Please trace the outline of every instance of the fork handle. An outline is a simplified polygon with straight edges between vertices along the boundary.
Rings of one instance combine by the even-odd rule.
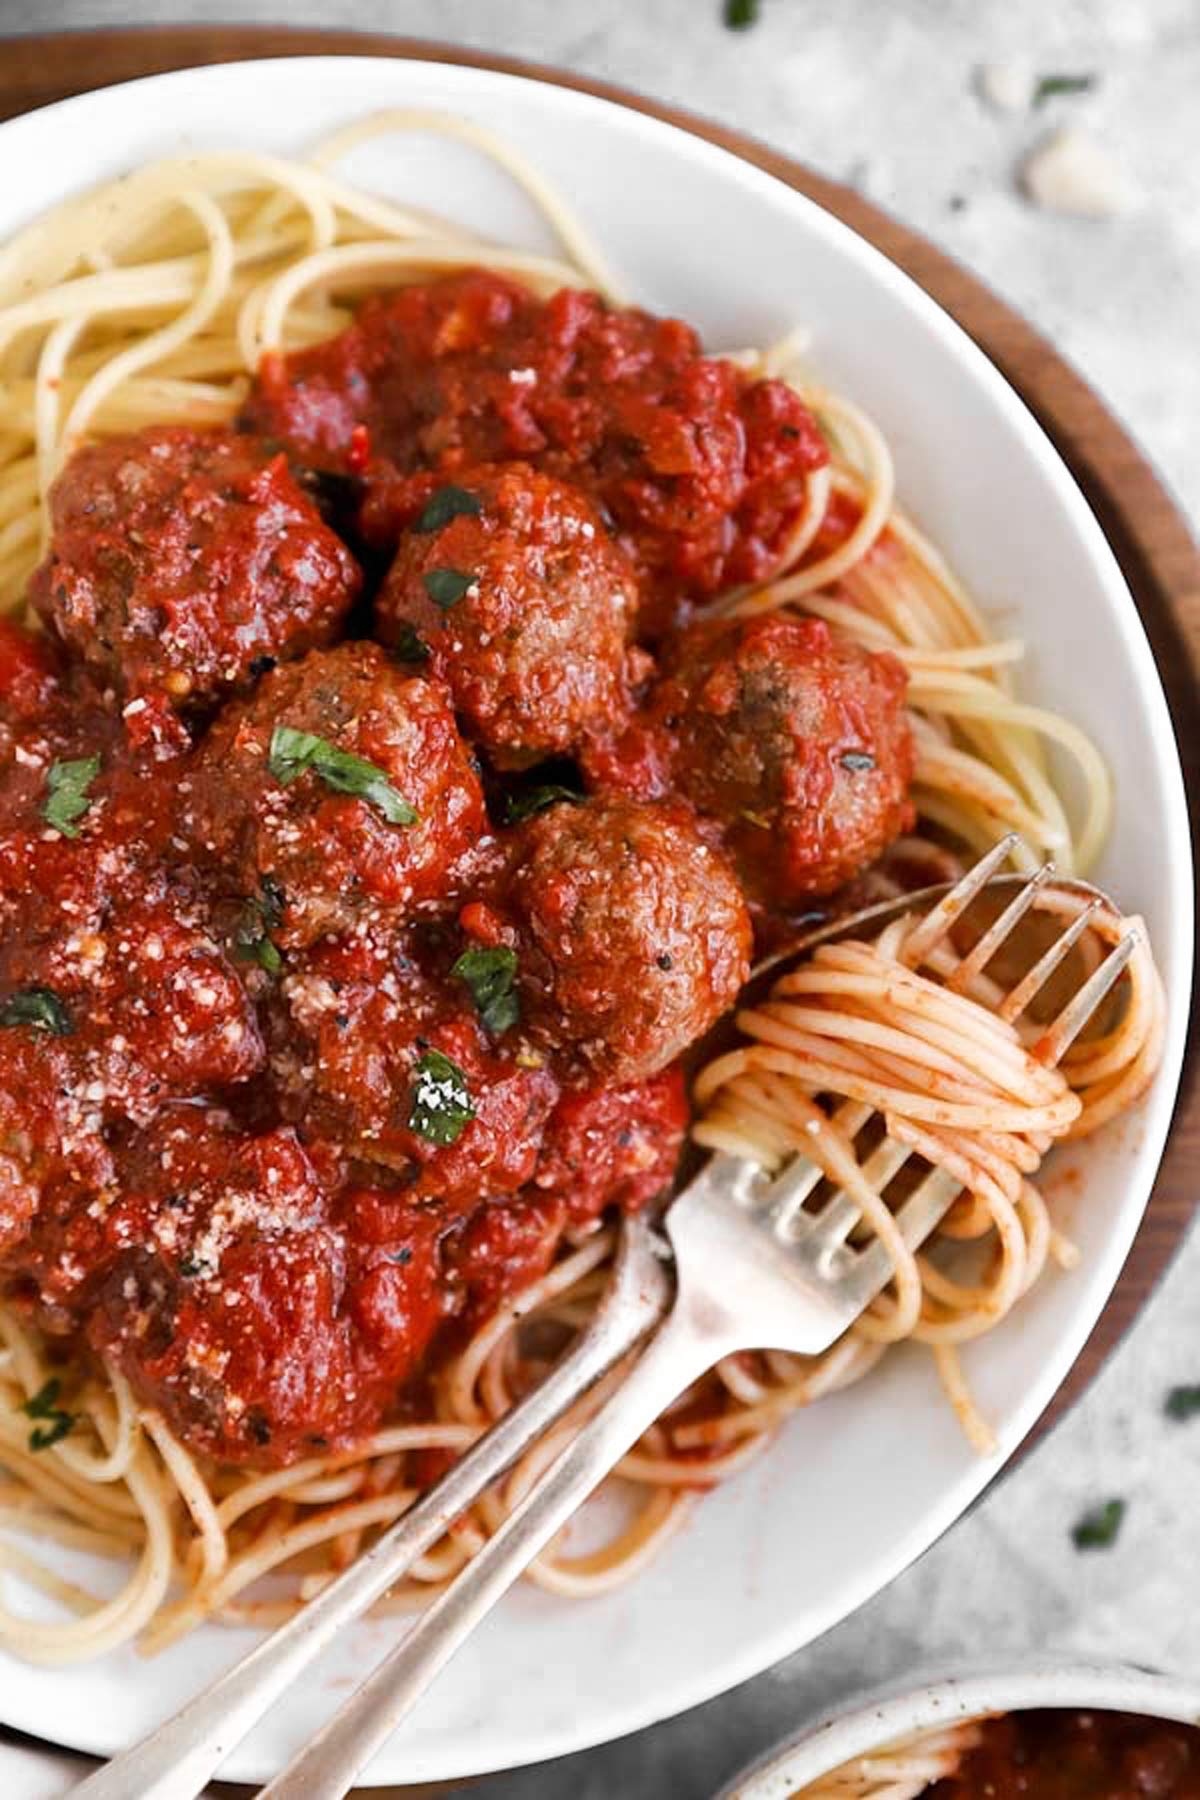
[[[589,1388],[636,1345],[664,1314],[671,1286],[650,1226],[636,1217],[626,1220],[612,1283],[591,1327],[562,1363],[528,1396],[479,1439],[379,1541],[290,1620],[155,1731],[73,1790],[77,1800],[194,1800],[235,1747],[289,1685],[317,1658],[339,1630],[374,1604],[487,1488]]]
[[[263,1792],[259,1800],[339,1800],[463,1642],[669,1403],[718,1360],[730,1346],[715,1339],[687,1310],[674,1310],[619,1387],[563,1451],[496,1532],[365,1683]]]

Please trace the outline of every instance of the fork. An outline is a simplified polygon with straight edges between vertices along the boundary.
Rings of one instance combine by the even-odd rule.
[[[627,1378],[365,1685],[265,1791],[270,1800],[316,1800],[341,1795],[473,1628],[654,1419],[695,1379],[733,1350],[771,1347],[815,1353],[828,1347],[886,1285],[894,1269],[880,1242],[858,1250],[846,1241],[859,1213],[845,1194],[835,1195],[818,1219],[802,1210],[823,1172],[802,1158],[772,1181],[750,1162],[718,1154],[674,1201],[665,1219],[670,1248],[643,1218],[625,1219],[613,1282],[596,1318],[563,1363],[488,1432],[385,1535],[289,1622],[132,1749],[118,1756],[75,1790],[81,1800],[191,1800],[278,1697],[323,1652],[337,1632],[379,1599],[466,1509],[578,1400],[660,1325],[671,1299],[670,1254],[676,1259],[675,1305]],[[823,942],[855,935],[909,912],[925,913],[918,946],[927,958],[985,887],[1015,895],[956,972],[982,971],[1052,879],[1049,864],[1032,877],[997,874],[1014,846],[1008,837],[958,881],[899,896],[815,929],[759,969],[759,975]],[[1047,1062],[1057,1062],[1123,970],[1137,940],[1126,934],[1043,1036]],[[933,1232],[961,1189],[936,1169],[915,1189],[896,1218],[906,1242],[914,1248]],[[1011,996],[1024,1011],[1106,898],[1074,881],[1069,888],[1091,900]],[[889,1168],[898,1169],[911,1153],[897,1144],[889,1151]]]
[[[891,1256],[879,1239],[860,1247],[849,1239],[859,1211],[845,1192],[834,1193],[817,1213],[804,1208],[824,1177],[818,1165],[799,1155],[775,1178],[745,1159],[718,1153],[674,1200],[663,1220],[676,1266],[673,1308],[616,1390],[521,1500],[493,1536],[354,1695],[262,1793],[262,1800],[339,1800],[469,1634],[637,1440],[681,1393],[728,1355],[768,1347],[810,1356],[828,1350],[885,1287],[895,1271]],[[1124,970],[1139,940],[1136,927],[1128,930],[1040,1034],[1034,1054],[1047,1066],[1056,1065]],[[910,964],[947,944],[952,926],[989,883],[1013,846],[1005,839],[937,901],[911,938]],[[1000,883],[1017,892],[948,979],[952,987],[981,972],[1052,882],[1050,867]],[[1103,894],[1069,884],[1091,897],[998,1008],[1012,1022],[1028,1007],[1107,902]],[[914,1250],[930,1236],[963,1189],[946,1170],[932,1169],[895,1214],[905,1245]],[[896,1172],[913,1153],[887,1138],[874,1154]],[[873,918],[913,909],[909,899],[871,910]],[[847,935],[846,920],[816,937]]]

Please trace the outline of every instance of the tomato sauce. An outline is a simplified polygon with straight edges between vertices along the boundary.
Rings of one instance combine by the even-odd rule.
[[[608,1212],[650,1205],[671,1183],[688,1125],[682,1061],[734,1002],[771,915],[856,874],[905,825],[911,758],[899,666],[803,626],[673,629],[705,595],[770,567],[827,452],[794,393],[704,356],[690,327],[567,292],[544,302],[481,270],[369,300],[338,339],[264,366],[238,430],[154,427],[81,450],[53,489],[51,550],[31,586],[44,636],[0,621],[0,1290],[45,1332],[116,1364],[193,1448],[225,1463],[271,1466],[348,1445],[413,1406],[471,1330]]]
[[[936,1783],[929,1791],[929,1800],[1200,1800],[1200,1728],[1138,1716],[1109,1712],[1028,1711],[985,1722],[982,1743],[967,1755],[959,1774]]]

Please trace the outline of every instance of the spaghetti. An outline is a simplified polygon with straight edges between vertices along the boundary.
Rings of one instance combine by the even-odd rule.
[[[0,253],[0,607],[18,609],[48,544],[49,487],[80,443],[170,419],[203,426],[234,419],[263,356],[315,344],[342,329],[359,294],[481,264],[544,294],[582,284],[620,299],[602,255],[536,170],[479,127],[439,115],[394,112],[349,128],[303,161],[221,151],[146,166],[33,222]],[[1030,1177],[1052,1138],[1082,1135],[1133,1102],[1152,1076],[1162,1033],[1162,995],[1148,949],[1134,955],[1119,1014],[1052,1075],[1028,1054],[1037,1026],[997,1021],[998,988],[981,972],[959,993],[906,969],[904,920],[878,941],[826,949],[738,1021],[748,1042],[700,1075],[697,1138],[771,1162],[800,1145],[837,1181],[857,1170],[853,1108],[878,1101],[894,1136],[968,1189],[944,1235],[975,1245],[984,1266],[969,1280],[929,1256],[898,1255],[894,1287],[829,1355],[811,1362],[775,1353],[730,1361],[650,1431],[619,1471],[636,1499],[633,1515],[599,1551],[573,1556],[558,1545],[530,1569],[532,1579],[561,1594],[595,1593],[634,1573],[681,1523],[695,1493],[743,1467],[791,1411],[860,1377],[900,1338],[929,1343],[968,1434],[983,1448],[989,1437],[965,1390],[954,1347],[994,1325],[1035,1282],[1050,1256],[1070,1260]],[[66,1371],[13,1311],[0,1308],[0,1565],[70,1616],[44,1622],[0,1605],[0,1641],[37,1662],[81,1661],[135,1638],[155,1649],[209,1617],[271,1624],[303,1602],[412,1502],[415,1461],[458,1453],[534,1383],[567,1337],[586,1325],[604,1285],[615,1234],[602,1228],[580,1235],[550,1271],[486,1322],[439,1379],[429,1416],[382,1429],[356,1448],[262,1474],[204,1464],[112,1372]],[[814,385],[790,342],[738,358],[752,372],[785,376],[816,411],[831,445],[769,582],[715,603],[728,615],[797,610],[904,664],[917,751],[914,795],[922,832],[893,848],[880,877],[909,859],[940,873],[1015,830],[1021,869],[1053,856],[1064,874],[1084,869],[1102,844],[1111,811],[1110,779],[1095,746],[1069,721],[1017,698],[1012,675],[1022,644],[991,639],[980,612],[933,547],[895,507],[891,453],[878,429],[851,403]],[[333,172],[337,160],[369,136],[415,130],[450,134],[493,158],[529,195],[560,242],[556,258],[509,250],[353,187]],[[521,1496],[576,1423],[568,1419],[420,1563],[390,1605],[408,1606],[450,1580]],[[25,1543],[48,1542],[134,1564],[124,1585],[106,1601],[58,1576]],[[31,1448],[30,1419],[41,1407],[70,1419],[70,1431],[43,1449]],[[1077,804],[1066,805],[1047,756],[1052,747],[1075,760]],[[925,1108],[931,1069],[966,1099]],[[1097,958],[1123,927],[1104,913],[1087,939]],[[888,1208],[860,1184],[864,1214],[886,1234]]]

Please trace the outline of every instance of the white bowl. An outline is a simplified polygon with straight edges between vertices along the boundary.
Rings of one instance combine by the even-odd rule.
[[[965,1674],[897,1692],[893,1686],[857,1703],[852,1711],[829,1715],[765,1755],[722,1789],[716,1800],[790,1800],[808,1784],[830,1773],[855,1756],[864,1755],[916,1733],[995,1713],[1047,1708],[1126,1712],[1193,1724],[1200,1724],[1200,1684],[1129,1667],[1064,1663],[1046,1659],[1021,1668],[980,1666]]]
[[[522,1590],[502,1605],[370,1770],[377,1782],[466,1776],[578,1750],[667,1717],[745,1679],[820,1635],[878,1591],[950,1526],[998,1471],[1057,1389],[1099,1316],[1137,1229],[1163,1146],[1179,1071],[1190,977],[1192,884],[1182,784],[1168,716],[1150,652],[1120,571],[1073,480],[1027,409],[957,325],[883,257],[810,201],[707,143],[606,101],[504,75],[403,61],[314,58],[218,67],[163,76],[71,100],[0,127],[0,236],[62,196],[146,158],[201,145],[298,150],[315,136],[371,109],[404,104],[457,109],[504,132],[564,188],[643,304],[693,319],[713,345],[766,341],[800,319],[812,329],[814,363],[872,413],[896,447],[903,498],[1010,631],[1025,628],[1035,648],[1024,676],[1028,693],[1066,708],[1105,745],[1117,775],[1118,823],[1099,877],[1147,917],[1170,994],[1170,1027],[1161,1076],[1139,1115],[1071,1159],[1087,1175],[1087,1205],[1067,1220],[1084,1253],[1075,1273],[1046,1280],[1003,1327],[966,1353],[967,1373],[999,1437],[998,1455],[982,1461],[967,1446],[924,1355],[904,1350],[867,1381],[797,1417],[767,1456],[705,1501],[659,1561],[621,1591],[581,1605]],[[148,1666],[131,1653],[52,1675],[3,1659],[0,1707],[10,1725],[101,1753],[128,1743],[249,1646],[249,1633],[210,1627]],[[463,146],[405,140],[358,151],[349,171],[369,183],[418,194],[500,238],[540,242],[528,204]],[[363,1625],[281,1703],[225,1767],[230,1779],[267,1778],[399,1631],[394,1621]]]

